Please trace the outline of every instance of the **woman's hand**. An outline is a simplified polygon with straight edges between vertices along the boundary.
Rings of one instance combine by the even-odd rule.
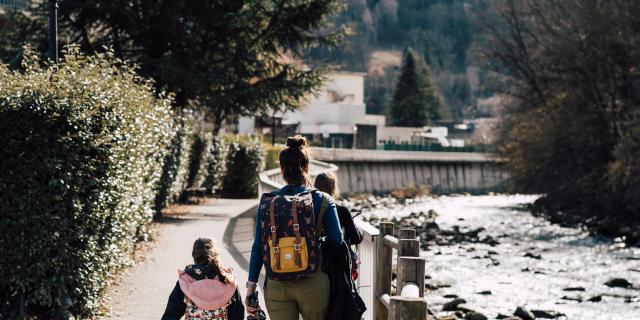
[[[248,282],[247,285],[247,291],[245,299],[245,305],[247,313],[252,315],[256,313],[260,309],[257,296],[256,289],[257,285],[254,283]]]

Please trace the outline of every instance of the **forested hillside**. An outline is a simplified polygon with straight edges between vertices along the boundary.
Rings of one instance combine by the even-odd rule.
[[[335,23],[348,26],[351,33],[346,41],[340,47],[329,52],[325,50],[317,50],[310,53],[309,58],[333,62],[343,70],[367,72],[367,107],[369,113],[383,113],[388,109],[392,86],[396,78],[396,73],[399,68],[403,49],[409,47],[421,54],[432,71],[432,76],[454,118],[471,118],[492,115],[491,99],[484,99],[492,95],[482,79],[487,76],[478,53],[483,47],[481,32],[487,4],[486,0],[347,0],[347,6],[335,19]]]

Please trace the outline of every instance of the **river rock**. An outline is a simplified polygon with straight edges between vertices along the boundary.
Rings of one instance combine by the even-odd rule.
[[[602,296],[600,295],[596,295],[598,296],[594,296],[588,299],[587,301],[592,302],[598,302],[602,301]]]
[[[478,312],[469,312],[471,313],[467,313],[464,319],[467,320],[485,320],[489,319],[483,314]]]
[[[567,287],[569,288],[564,288],[563,291],[579,291],[584,292],[585,290],[585,288],[581,287]]]
[[[504,315],[499,313],[496,317],[496,319],[507,320],[522,320],[521,318],[512,316]]]
[[[563,300],[572,301],[581,302],[584,300],[580,297],[574,297],[564,296],[560,298]]]
[[[613,278],[603,284],[609,287],[629,288],[633,287],[632,286],[632,284],[628,281],[626,279],[620,278]]]
[[[542,259],[541,255],[532,253],[530,252],[528,252],[524,254],[524,257],[526,257],[539,260]]]
[[[559,318],[565,316],[565,314],[553,311],[535,310],[531,310],[531,311],[535,316],[537,318],[550,319],[554,319]]]
[[[492,292],[489,290],[485,290],[483,291],[477,292],[477,294],[484,295],[492,295]]]
[[[516,316],[522,319],[523,320],[535,320],[535,315],[530,311],[523,307],[519,306],[520,307],[517,307],[514,313],[514,316]]]
[[[454,299],[458,298],[458,295],[454,294],[447,294],[442,296],[445,298],[452,299]]]
[[[461,298],[457,298],[448,302],[443,305],[443,311],[453,311],[457,310],[458,305],[466,303],[466,300],[465,300]]]

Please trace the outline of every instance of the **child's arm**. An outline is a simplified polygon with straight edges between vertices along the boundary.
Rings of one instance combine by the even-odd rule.
[[[178,282],[176,282],[176,285],[170,295],[168,301],[164,314],[160,320],[179,320],[184,314],[186,309],[186,305],[184,302],[184,295],[180,287]]]

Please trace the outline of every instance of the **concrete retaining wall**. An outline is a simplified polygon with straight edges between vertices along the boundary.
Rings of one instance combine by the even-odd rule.
[[[509,175],[502,159],[497,158],[490,155],[477,153],[409,152],[364,150],[330,149],[319,148],[314,150],[314,158],[323,161],[329,162],[338,166],[337,175],[341,192],[346,193],[371,192],[385,192],[412,185],[423,185],[430,186],[435,193],[444,194],[469,192],[476,194],[481,193],[506,191]]]

